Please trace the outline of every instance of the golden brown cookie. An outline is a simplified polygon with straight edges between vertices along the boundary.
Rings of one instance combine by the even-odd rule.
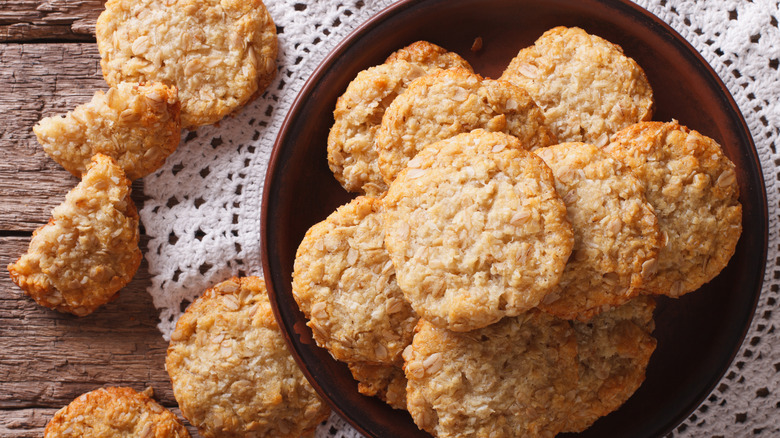
[[[83,394],[74,400],[67,406],[57,411],[46,427],[44,433],[44,438],[79,438],[83,437],[104,438],[126,437],[131,438],[143,437],[154,438],[189,438],[190,434],[174,414],[150,398],[151,393],[150,389],[141,393],[127,387],[105,387]]]
[[[379,398],[395,409],[406,410],[406,389],[407,381],[403,370],[402,365],[374,364],[366,362],[349,363],[349,369],[353,376],[358,382],[358,391],[362,394]]]
[[[408,409],[418,427],[439,438],[471,436],[476,437],[552,437],[563,429],[572,403],[566,396],[576,389],[578,377],[577,342],[572,329],[568,322],[535,310],[516,317],[506,318],[497,323],[475,331],[459,333],[436,327],[424,320],[420,320],[412,345],[404,353],[405,363],[404,368],[407,379]]]
[[[49,223],[37,229],[34,233],[27,253],[8,266],[12,280],[40,305],[79,316],[84,316],[116,297],[117,292],[131,280],[140,264],[142,256],[139,246],[139,218],[134,204],[130,196],[130,182],[113,159],[98,153],[78,185],[66,195],[65,201],[54,209]]]
[[[650,292],[677,297],[695,290],[715,277],[727,264],[734,252],[742,230],[742,209],[739,200],[739,188],[734,164],[724,155],[719,144],[712,139],[673,121],[668,123],[648,122],[634,125],[618,133],[606,150],[627,165],[646,186],[646,198],[655,210],[665,247],[659,252],[657,274],[653,280],[642,288]]]
[[[334,113],[335,122],[328,135],[328,162],[331,170],[336,178],[347,191],[362,193],[374,197],[378,197],[385,193],[387,188],[377,166],[377,155],[373,147],[375,135],[387,106],[415,79],[427,73],[421,66],[400,60],[396,62],[379,65],[360,72],[338,99]]]
[[[217,122],[259,95],[270,83],[276,72],[277,40],[275,25],[261,0],[171,0],[163,3],[146,0],[108,0],[96,24],[96,35],[103,74],[109,85],[115,86],[123,82],[144,83],[154,81],[177,87],[181,104],[181,120],[183,127],[190,129]]]
[[[573,236],[564,204],[556,192],[552,173],[547,165],[533,153],[523,150],[519,139],[505,134],[476,130],[431,145],[418,154],[399,175],[383,200],[385,207],[385,243],[395,266],[398,285],[419,316],[434,324],[458,331],[473,330],[493,323],[505,316],[517,315],[534,307],[558,284],[573,245]]]
[[[400,360],[402,351],[411,341],[417,317],[396,283],[395,270],[384,245],[382,202],[375,198],[359,197],[339,208],[326,219],[310,228],[299,246],[294,263],[293,284],[293,295],[313,332],[313,336],[318,345],[327,349],[334,358],[346,362],[367,362],[391,364]]]
[[[651,120],[653,107],[653,93],[644,72],[636,62],[624,54],[621,47],[578,28],[556,27],[545,32],[532,46],[522,49],[505,70],[500,79],[508,81],[526,90],[543,110],[547,122],[560,142],[585,142],[600,146],[605,145],[613,133],[636,122]]]
[[[600,417],[617,410],[640,386],[645,378],[645,371],[651,356],[656,346],[656,340],[650,335],[654,329],[653,312],[656,305],[652,297],[640,296],[619,307],[596,316],[589,322],[573,322],[573,328],[576,335],[578,347],[579,379],[573,405],[566,417],[567,423],[564,432],[582,432]]]
[[[442,47],[427,41],[417,41],[393,53],[386,59],[385,63],[390,63],[401,60],[420,66],[429,72],[435,69],[462,68],[473,72],[473,70],[470,64],[458,54],[450,51]]]
[[[406,92],[396,98],[386,110],[375,140],[379,168],[386,183],[391,183],[408,162],[425,146],[458,134],[481,128],[491,131],[515,135],[530,150],[555,143],[554,138],[546,126],[543,114],[526,92],[506,82],[485,79],[464,69],[453,68],[434,72],[412,82]]]
[[[296,364],[289,352],[273,315],[263,279],[255,277],[229,279],[208,290],[190,305],[178,321],[167,353],[166,368],[171,378],[174,394],[184,416],[206,437],[281,437],[296,438],[311,431],[328,416],[329,409],[319,398]]]
[[[623,303],[640,293],[640,287],[655,274],[661,238],[653,209],[645,199],[643,185],[624,164],[592,145],[583,143],[565,143],[534,151],[551,167],[556,180],[556,188],[566,205],[568,219],[574,231],[574,247],[560,283],[555,290],[547,295],[539,306],[543,310],[562,318],[587,320],[597,313]]]
[[[93,155],[101,153],[115,159],[130,180],[134,180],[151,173],[161,167],[165,160],[178,146],[181,128],[179,104],[176,87],[168,87],[159,83],[139,84],[121,83],[105,92],[97,91],[90,102],[77,107],[63,116],[46,117],[38,122],[33,129],[39,142],[47,154],[75,176],[80,177],[90,163]]]

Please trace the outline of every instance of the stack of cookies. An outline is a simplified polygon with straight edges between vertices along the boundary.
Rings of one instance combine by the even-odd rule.
[[[384,64],[360,72],[337,103],[328,144],[329,165],[345,189],[361,195],[308,230],[296,253],[292,290],[318,345],[349,365],[361,393],[380,397],[397,409],[407,409],[418,426],[435,436],[545,436],[581,431],[623,404],[640,386],[655,345],[652,295],[677,297],[695,290],[715,277],[728,263],[741,233],[741,208],[734,166],[714,140],[675,122],[652,122],[653,92],[642,69],[616,45],[578,28],[557,27],[546,32],[532,46],[521,50],[497,81],[480,77],[458,56],[428,42],[418,42],[391,55]]]

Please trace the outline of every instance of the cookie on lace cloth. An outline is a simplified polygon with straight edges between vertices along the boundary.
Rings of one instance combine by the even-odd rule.
[[[327,349],[335,359],[346,362],[368,362],[378,364],[393,364],[400,361],[403,350],[411,341],[417,317],[398,286],[394,268],[384,244],[382,200],[366,197],[357,197],[308,230],[296,253],[293,277],[293,295],[299,307],[308,320],[307,325],[312,328],[313,336],[318,345]]]
[[[574,247],[559,285],[545,297],[539,307],[543,310],[565,319],[589,319],[599,312],[624,303],[640,293],[641,286],[655,274],[658,252],[662,242],[653,208],[645,199],[643,184],[619,161],[592,145],[581,143],[564,143],[534,151],[554,172],[557,190],[566,205],[568,218],[574,231]]]
[[[573,231],[566,217],[566,207],[556,191],[552,171],[538,156],[523,149],[524,145],[512,135],[476,130],[431,145],[421,151],[398,176],[383,200],[385,208],[385,242],[395,268],[398,285],[418,315],[436,325],[459,331],[473,330],[494,323],[505,316],[514,316],[536,306],[559,282],[573,245]]]
[[[665,245],[659,253],[657,275],[643,287],[647,292],[675,297],[694,291],[714,278],[728,263],[734,252],[742,230],[742,210],[735,166],[725,155],[716,141],[673,121],[668,123],[658,122],[647,122],[634,125],[616,134],[606,150],[627,165],[645,185],[647,200],[654,208]]]
[[[427,145],[478,128],[515,135],[529,150],[555,143],[554,137],[546,126],[543,114],[527,93],[507,82],[484,79],[478,75],[462,69],[453,68],[432,73],[413,81],[407,90],[393,101],[386,110],[375,140],[379,169],[386,183],[391,183],[409,160]]]
[[[105,92],[97,91],[90,102],[78,106],[72,111],[63,116],[45,117],[32,128],[39,142],[47,154],[75,176],[80,177],[91,161],[93,155],[100,153],[114,158],[122,168],[129,179],[134,180],[149,174],[161,167],[165,160],[178,146],[181,132],[180,105],[176,88],[157,83],[139,84],[121,83]]]
[[[27,253],[8,266],[12,280],[40,305],[79,316],[85,316],[117,296],[117,292],[131,280],[140,265],[142,254],[139,248],[139,217],[131,197],[130,182],[113,159],[97,153],[78,185],[67,194],[64,202],[54,209],[49,223],[37,229],[33,234]]]
[[[584,142],[602,146],[608,142],[612,134],[625,127],[637,122],[651,120],[653,109],[653,92],[644,72],[634,60],[624,54],[621,47],[576,27],[556,27],[545,32],[532,46],[522,49],[505,70],[499,79],[508,81],[526,90],[543,110],[548,123],[560,142]]]
[[[229,279],[208,290],[190,305],[177,323],[176,329],[172,334],[165,365],[172,382],[174,394],[184,416],[205,436],[243,437],[247,436],[295,438],[314,431],[317,425],[328,416],[329,409],[319,398],[291,356],[274,317],[263,280],[256,277]]]
[[[124,82],[144,83],[154,81],[177,87],[181,104],[181,121],[184,128],[193,129],[199,126],[215,123],[261,94],[276,74],[277,41],[276,28],[262,1],[178,0],[160,2],[149,0],[109,0],[96,23],[96,36],[104,78],[112,87]]]
[[[338,99],[333,115],[335,120],[328,137],[328,160],[330,168],[336,178],[347,191],[360,193],[374,197],[379,197],[387,190],[387,186],[381,176],[376,162],[377,156],[374,146],[375,135],[387,107],[398,95],[402,94],[413,80],[435,70],[456,67],[471,70],[471,66],[458,55],[441,47],[425,41],[418,41],[391,54],[384,64],[361,71]]]
[[[126,387],[105,387],[83,394],[58,411],[48,423],[44,432],[44,438],[77,438],[86,437],[105,438],[124,437],[131,438],[138,437],[161,438],[189,438],[190,434],[176,416],[151,398],[151,388],[141,393]]]

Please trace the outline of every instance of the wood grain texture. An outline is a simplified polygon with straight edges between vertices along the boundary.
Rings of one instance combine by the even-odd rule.
[[[104,6],[104,0],[0,0],[0,42],[49,41],[94,41],[95,23]]]

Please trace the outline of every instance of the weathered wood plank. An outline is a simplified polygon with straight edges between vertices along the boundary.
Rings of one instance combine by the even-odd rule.
[[[121,385],[141,389],[152,385],[159,401],[168,406],[175,405],[169,378],[163,366],[167,347],[157,328],[158,316],[150,297],[145,291],[151,279],[144,262],[132,282],[120,292],[118,299],[100,308],[91,315],[80,319],[38,306],[11,281],[5,267],[26,250],[28,239],[20,237],[0,237],[0,326],[0,410],[35,408],[57,408],[63,406],[82,393],[104,385]]]
[[[0,0],[0,42],[49,41],[94,41],[95,22],[104,8],[104,0]]]

